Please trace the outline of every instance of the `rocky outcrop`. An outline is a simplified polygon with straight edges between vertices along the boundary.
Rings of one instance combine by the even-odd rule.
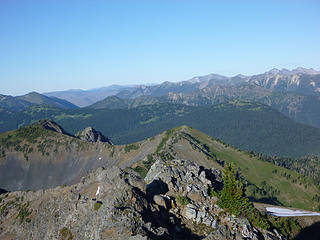
[[[133,172],[120,170],[116,167],[106,169],[101,168],[81,180],[79,184],[68,187],[61,187],[44,191],[30,192],[17,192],[1,195],[1,199],[0,234],[1,239],[80,239],[197,239],[201,239],[182,225],[177,217],[158,205],[149,200],[145,192],[145,182]]]
[[[205,239],[274,239],[282,239],[281,235],[277,237],[277,232],[260,232],[252,226],[246,218],[236,218],[228,214],[216,204],[217,198],[210,193],[210,190],[220,190],[223,186],[221,172],[215,168],[207,169],[198,165],[194,162],[182,160],[173,160],[169,162],[158,160],[153,165],[145,178],[147,185],[146,189],[147,195],[151,195],[157,204],[164,206],[171,212],[182,219],[182,221],[191,231],[196,233],[201,236],[205,236]]]
[[[62,127],[52,120],[48,119],[42,119],[44,120],[39,120],[39,124],[44,128],[48,130],[57,132],[63,134],[68,135],[70,134],[66,133]]]
[[[112,145],[113,145],[110,139],[104,136],[101,132],[97,131],[93,128],[92,127],[88,127],[83,130],[75,134],[76,137],[82,140],[89,142],[106,142]]]
[[[208,188],[217,189],[221,184],[221,173],[215,169],[206,169],[189,161],[175,160],[168,162],[158,160],[151,168],[144,181],[130,169],[124,170],[114,167],[106,169],[100,168],[85,177],[76,185],[32,192],[13,192],[0,195],[0,239],[7,239],[107,239],[223,239],[283,239],[272,232],[260,232],[251,225],[247,219],[233,217],[215,204],[217,199],[209,195]]]

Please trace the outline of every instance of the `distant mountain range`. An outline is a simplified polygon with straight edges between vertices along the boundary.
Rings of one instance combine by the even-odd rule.
[[[274,69],[262,74],[250,76],[238,75],[234,77],[228,77],[215,74],[211,74],[204,76],[195,77],[187,81],[177,82],[178,83],[165,82],[161,84],[150,86],[139,86],[122,91],[115,95],[121,98],[136,98],[143,95],[160,96],[164,96],[171,92],[184,94],[193,92],[202,89],[218,85],[236,85],[246,83],[253,85],[257,85],[268,89],[286,92],[293,92],[303,94],[305,95],[320,96],[320,72],[313,69],[297,68],[292,70],[282,69],[283,70]]]
[[[111,86],[87,90],[73,89],[64,91],[60,91],[43,93],[43,95],[50,97],[54,97],[67,100],[68,101],[80,107],[84,107],[88,106],[109,96],[115,95],[119,93],[120,91],[124,91],[133,87],[134,86],[129,86],[111,85]]]
[[[187,81],[175,83],[166,82],[157,85],[139,86],[115,86],[87,91],[70,91],[81,99],[89,92],[93,95],[117,93],[93,104],[84,108],[79,108],[70,102],[54,97],[50,97],[34,92],[21,96],[16,97],[0,95],[0,131],[12,130],[26,125],[43,118],[50,118],[60,123],[73,134],[89,125],[101,129],[102,133],[112,138],[116,144],[137,141],[178,125],[189,125],[203,131],[212,136],[221,138],[226,142],[240,148],[269,154],[295,157],[310,154],[320,154],[317,133],[320,127],[320,73],[312,69],[297,68],[293,70],[273,69],[263,74],[251,76],[238,75],[230,78],[215,74],[195,77]],[[316,127],[312,128],[294,123],[280,114],[281,113],[297,122]],[[259,111],[247,111],[249,105],[256,106],[249,109],[259,109]],[[298,147],[292,148],[292,137]],[[60,92],[61,96],[67,92]],[[270,139],[266,143],[263,139]]]
[[[274,69],[266,73],[250,77],[246,80],[248,83],[257,85],[265,88],[282,92],[293,92],[304,95],[313,96],[320,96],[320,72],[310,69],[298,68],[291,71],[284,69],[280,70]]]
[[[21,111],[27,108],[27,107],[39,105],[46,105],[54,107],[56,107],[64,109],[71,109],[78,108],[77,106],[63,99],[61,99],[54,97],[48,97],[43,95],[36,92],[31,92],[25,95],[15,97],[6,95],[1,95],[0,93],[0,109],[10,111]]]
[[[159,84],[123,86],[116,85],[88,90],[80,90],[74,89],[70,90],[44,93],[46,96],[64,99],[80,107],[86,107],[104,99],[107,97],[116,95],[118,97],[123,99],[134,98],[147,95],[156,97],[168,95],[170,92],[187,94],[202,89],[218,85],[232,85],[244,83],[248,83],[253,85],[257,85],[269,89],[279,91],[288,91],[306,95],[319,96],[320,90],[319,76],[320,72],[313,69],[302,68],[300,67],[290,71],[287,69],[274,69],[262,74],[250,76],[246,76],[239,74],[233,77],[228,77],[217,74],[212,74],[194,77],[187,81],[175,82],[166,82]]]
[[[150,86],[140,86],[122,91],[115,96],[111,96],[93,104],[88,107],[97,109],[108,108],[112,109],[121,108],[131,108],[139,106],[160,103],[175,103],[193,106],[202,106],[222,103],[237,99],[238,100],[253,101],[265,104],[284,114],[294,120],[306,124],[320,128],[320,72],[310,69],[298,68],[291,71],[286,69],[279,70],[273,69],[263,74],[251,76],[238,75],[234,77],[228,78],[220,75],[212,74],[205,76],[192,78],[188,81],[173,83],[166,82],[158,85]]]

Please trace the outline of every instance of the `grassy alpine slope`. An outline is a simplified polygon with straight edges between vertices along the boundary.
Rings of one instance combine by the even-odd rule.
[[[281,167],[265,161],[256,156],[251,155],[249,152],[241,151],[211,137],[200,131],[185,126],[168,131],[164,135],[163,140],[158,148],[157,154],[164,158],[170,159],[171,158],[192,159],[200,165],[207,167],[216,167],[222,170],[225,163],[233,163],[245,182],[247,196],[253,201],[264,202],[305,209],[316,210],[320,210],[320,200],[315,196],[319,196],[320,190],[318,183],[312,179],[294,171]],[[149,158],[133,167],[139,166],[139,171],[147,171],[154,156],[149,156]]]

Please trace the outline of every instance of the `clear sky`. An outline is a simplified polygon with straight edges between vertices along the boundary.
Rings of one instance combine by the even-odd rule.
[[[191,0],[148,0],[144,1],[134,0],[100,0],[0,0],[0,94],[20,95],[32,91],[42,92],[75,88],[86,89],[107,86],[113,84],[138,84],[186,80],[194,76],[215,73],[231,76],[238,74],[252,74],[261,73],[273,68],[294,68],[300,66],[320,70],[320,0],[250,0],[219,1]]]

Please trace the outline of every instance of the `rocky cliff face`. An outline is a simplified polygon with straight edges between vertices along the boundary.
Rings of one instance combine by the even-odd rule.
[[[60,125],[59,125],[55,122],[49,119],[43,119],[45,120],[40,120],[39,123],[44,129],[52,131],[63,134],[68,135]]]
[[[250,77],[247,81],[251,84],[260,86],[265,88],[282,92],[293,92],[304,95],[315,96],[319,96],[320,92],[320,76],[319,72],[313,73],[315,74],[308,73],[304,71],[299,72],[293,71],[283,72],[285,71],[271,72]]]
[[[0,239],[126,239],[280,239],[284,239],[277,232],[263,231],[256,229],[244,218],[236,218],[216,205],[217,198],[209,196],[208,188],[220,189],[221,185],[221,173],[216,169],[207,169],[189,161],[175,159],[169,162],[160,160],[156,161],[145,178],[146,182],[129,169],[124,171],[116,167],[106,169],[100,168],[85,177],[76,185],[32,192],[14,192],[0,195]]]
[[[252,77],[251,84],[246,83],[237,85],[216,85],[202,89],[198,91],[195,91],[189,94],[183,94],[171,93],[166,96],[166,100],[172,103],[193,106],[199,106],[219,104],[234,100],[257,102],[267,105],[274,109],[282,113],[288,117],[298,122],[317,127],[320,126],[319,110],[320,98],[316,92],[309,92],[309,94],[298,94],[300,90],[295,91],[275,90],[276,86],[270,87],[264,86],[266,79],[265,78],[258,80]],[[320,80],[320,75],[313,75],[314,78],[318,77]],[[270,85],[273,80],[268,79]],[[261,81],[260,83],[253,83],[256,81]],[[292,77],[290,74],[288,78]]]
[[[112,145],[113,145],[110,139],[104,136],[101,132],[97,131],[93,128],[92,127],[88,127],[83,130],[75,134],[75,136],[82,140],[89,142],[106,142]]]

